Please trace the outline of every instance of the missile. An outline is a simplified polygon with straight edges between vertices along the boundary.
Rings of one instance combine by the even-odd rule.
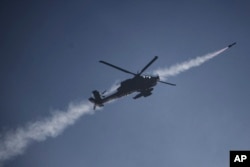
[[[228,48],[229,48],[236,44],[236,42],[233,43],[229,45],[228,44]]]

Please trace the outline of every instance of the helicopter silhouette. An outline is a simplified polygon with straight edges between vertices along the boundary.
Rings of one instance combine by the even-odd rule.
[[[173,86],[177,85],[172,83],[161,81],[159,76],[157,74],[156,76],[150,75],[142,75],[142,74],[154,61],[158,59],[158,56],[155,56],[140,72],[136,73],[134,73],[114,65],[104,61],[98,61],[101,63],[109,66],[126,73],[130,74],[134,76],[133,78],[127,79],[121,82],[119,87],[116,90],[116,92],[106,97],[103,95],[106,91],[100,94],[97,90],[92,91],[93,97],[90,97],[88,100],[94,104],[94,111],[96,108],[96,106],[100,107],[104,106],[104,103],[108,102],[114,99],[115,99],[131,94],[135,92],[140,92],[135,96],[132,98],[135,99],[142,97],[146,97],[151,95],[154,88],[153,87],[157,85],[158,82],[166,84]]]

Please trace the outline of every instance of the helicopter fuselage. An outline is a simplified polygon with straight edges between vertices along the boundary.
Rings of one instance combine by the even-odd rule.
[[[157,76],[141,75],[143,76],[136,76],[130,79],[125,80],[121,82],[119,89],[118,87],[117,90],[119,92],[129,92],[126,94],[130,94],[130,92],[136,92],[145,91],[150,88],[155,86],[157,83],[159,79],[159,77]]]
[[[96,89],[92,92],[94,97],[90,97],[88,100],[94,104],[94,110],[96,106],[100,106],[100,107],[104,105],[104,103],[108,102],[114,99],[120,98],[120,97],[128,95],[135,92],[140,92],[134,97],[132,98],[136,99],[140,97],[146,97],[151,95],[152,93],[153,88],[158,82],[174,86],[176,85],[171,83],[160,81],[160,77],[158,76],[142,75],[142,73],[159,57],[155,56],[138,74],[134,73],[122,68],[109,63],[104,61],[98,61],[103,64],[104,64],[121,71],[129,74],[134,75],[134,77],[123,81],[121,82],[119,87],[116,90],[116,92],[110,95],[106,96],[101,95]]]

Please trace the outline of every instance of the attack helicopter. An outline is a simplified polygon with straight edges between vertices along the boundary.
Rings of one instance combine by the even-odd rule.
[[[172,83],[161,81],[159,76],[157,74],[156,76],[150,75],[144,75],[142,74],[152,63],[158,59],[158,56],[155,56],[140,72],[136,73],[134,73],[114,65],[104,61],[98,61],[101,63],[121,71],[130,74],[134,76],[133,78],[127,79],[121,82],[119,87],[116,90],[116,92],[108,96],[103,96],[102,94],[106,92],[104,92],[100,94],[97,90],[92,91],[93,97],[90,97],[88,100],[94,104],[94,111],[96,108],[96,106],[100,107],[104,106],[104,103],[108,102],[115,99],[131,94],[135,92],[139,92],[138,94],[133,97],[133,99],[136,99],[142,97],[146,97],[151,95],[154,88],[153,87],[159,82],[165,84],[172,85],[170,86],[175,86],[177,85]]]

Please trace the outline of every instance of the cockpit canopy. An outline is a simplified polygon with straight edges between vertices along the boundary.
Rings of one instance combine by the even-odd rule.
[[[147,79],[151,79],[153,77],[149,75],[142,75],[143,78]]]
[[[141,76],[145,79],[149,79],[156,78],[158,80],[159,80],[159,76],[157,75],[154,76],[150,75],[143,75]]]

